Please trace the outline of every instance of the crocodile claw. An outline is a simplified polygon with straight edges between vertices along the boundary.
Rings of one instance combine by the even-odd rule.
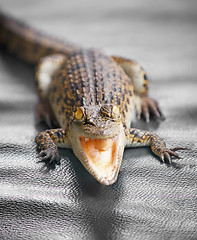
[[[40,158],[40,161],[38,162],[46,162],[50,163],[55,162],[59,163],[60,159],[60,157],[57,151],[48,149],[46,150],[44,150],[40,151],[40,152],[37,156],[37,158]]]
[[[59,124],[57,122],[56,118],[55,118],[53,113],[51,109],[47,103],[45,103],[41,102],[37,104],[35,111],[35,121],[37,126],[40,123],[45,122],[49,128],[55,128],[59,127]]]
[[[174,151],[181,150],[186,150],[189,148],[185,148],[179,147],[181,148],[172,148],[164,150],[161,152],[160,157],[160,158],[163,163],[167,162],[166,163],[168,162],[170,165],[172,162],[172,157],[174,157],[178,159],[182,159],[182,157],[180,157],[178,153],[177,153]]]
[[[163,114],[157,101],[149,97],[142,97],[141,102],[141,113],[144,117],[147,123],[148,122],[150,121],[150,114],[151,114],[157,118],[158,119],[164,120],[165,118]]]

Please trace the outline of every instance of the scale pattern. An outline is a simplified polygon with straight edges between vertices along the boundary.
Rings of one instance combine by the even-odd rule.
[[[62,119],[61,125],[62,127],[66,125],[68,119],[70,119],[77,107],[86,106],[108,104],[113,104],[119,107],[124,124],[130,124],[130,120],[134,103],[133,104],[134,96],[134,92],[132,82],[130,78],[125,73],[111,58],[99,51],[93,50],[81,50],[71,54],[66,60],[55,74],[49,91],[50,101],[57,119]]]
[[[8,51],[24,61],[32,64],[36,64],[44,56],[56,53],[62,53],[66,55],[70,53],[75,50],[80,49],[77,46],[68,42],[64,42],[56,38],[43,34],[39,32],[19,21],[11,18],[1,13],[0,14],[0,44],[4,46]]]

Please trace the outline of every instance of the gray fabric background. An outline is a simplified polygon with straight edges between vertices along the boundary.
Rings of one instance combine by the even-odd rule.
[[[161,123],[152,122],[148,125],[141,121],[134,126],[156,132],[167,141],[168,145],[172,147],[181,146],[189,147],[190,150],[180,152],[183,159],[175,160],[172,167],[160,163],[148,148],[129,149],[125,151],[124,158],[118,180],[113,186],[101,186],[88,174],[70,150],[61,150],[62,162],[55,169],[47,172],[42,164],[37,163],[34,138],[38,132],[34,122],[34,110],[37,100],[34,84],[34,73],[32,68],[4,53],[0,54],[0,239],[37,239],[41,240],[84,239],[116,239],[123,240],[160,239],[193,240],[197,239],[197,140],[197,104],[197,1],[171,0],[162,1],[148,0],[133,0],[115,1],[109,0],[59,1],[36,0],[32,1],[20,0],[0,0],[0,7],[7,12],[41,30],[62,39],[67,39],[85,47],[95,47],[104,49],[108,54],[119,55],[135,59],[146,69],[151,80],[150,95],[158,100],[167,118]]]

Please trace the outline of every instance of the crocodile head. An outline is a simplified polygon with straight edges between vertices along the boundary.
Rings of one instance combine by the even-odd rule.
[[[124,147],[124,132],[118,107],[114,105],[109,105],[84,106],[79,108],[75,111],[73,119],[71,125],[71,140],[72,148],[75,154],[88,171],[101,183],[107,185],[113,184],[116,181],[121,163],[123,155]]]

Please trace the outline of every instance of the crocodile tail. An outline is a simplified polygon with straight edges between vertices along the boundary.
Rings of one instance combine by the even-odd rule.
[[[79,49],[76,45],[58,40],[58,39],[45,35],[39,32],[19,21],[11,18],[4,14],[0,12],[0,45],[7,49],[9,53],[11,53],[15,55],[19,58],[27,62],[32,64],[36,64],[39,60],[41,58],[45,56],[50,54],[59,53],[68,54]]]

